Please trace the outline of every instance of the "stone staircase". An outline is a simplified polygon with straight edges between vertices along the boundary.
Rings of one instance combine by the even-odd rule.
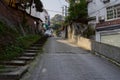
[[[34,60],[37,55],[38,53],[39,55],[39,52],[42,47],[47,39],[48,38],[44,38],[40,40],[33,44],[27,49],[26,49],[22,55],[10,61],[4,61],[0,62],[0,65],[4,65],[7,70],[5,71],[0,72],[0,80],[19,80],[19,77],[20,79],[22,75],[27,71],[29,67],[29,63],[33,60]]]

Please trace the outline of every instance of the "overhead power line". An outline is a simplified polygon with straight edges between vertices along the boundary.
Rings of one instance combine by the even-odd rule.
[[[63,12],[53,10],[45,9],[48,11],[57,13],[61,13]]]
[[[95,13],[107,7],[108,6],[105,6],[91,13],[90,14],[90,15]],[[116,0],[112,2],[112,4],[116,2],[117,1],[119,0]]]

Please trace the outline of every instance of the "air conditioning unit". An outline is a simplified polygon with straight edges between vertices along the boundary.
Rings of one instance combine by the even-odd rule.
[[[109,0],[103,0],[101,1],[105,4],[111,1]]]
[[[101,16],[99,17],[98,18],[98,19],[100,23],[105,21],[105,17]]]

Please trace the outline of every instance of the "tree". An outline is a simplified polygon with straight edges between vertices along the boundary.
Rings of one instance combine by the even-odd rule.
[[[65,22],[72,27],[74,27],[75,35],[79,35],[89,38],[95,34],[95,30],[90,26],[86,25],[88,21],[88,20],[87,16],[88,18],[87,11],[87,4],[86,0],[69,0],[70,6],[68,10],[69,14],[65,19]],[[70,29],[73,30],[73,28]]]
[[[52,25],[50,26],[54,28],[53,29],[56,31],[56,35],[60,35],[59,34],[63,27],[63,23],[62,25],[63,21],[63,16],[59,14],[56,14],[51,20]]]
[[[71,21],[69,20],[76,21],[80,21],[80,19],[82,19],[81,22],[84,23],[83,21],[87,19],[87,4],[86,0],[78,0],[79,2],[80,3],[76,3],[75,0],[69,0],[70,2],[70,6],[68,10],[69,14],[67,18],[66,17],[66,21]]]
[[[43,5],[41,1],[39,0],[34,0],[35,5],[36,9],[36,11],[42,12],[43,11],[42,7],[43,9]]]
[[[20,0],[17,4],[17,6],[19,6],[24,9],[27,9],[25,8],[30,7],[30,15],[31,13],[31,7],[34,1],[35,5],[36,11],[41,12],[43,11],[43,5],[41,1],[42,0]]]
[[[63,16],[59,14],[57,14],[50,20],[53,21],[55,24],[55,22],[59,22],[63,21]]]

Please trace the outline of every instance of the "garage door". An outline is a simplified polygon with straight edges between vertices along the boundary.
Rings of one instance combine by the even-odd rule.
[[[108,35],[102,35],[101,38],[101,42],[104,43],[116,46],[120,47],[120,34],[115,34],[111,35],[112,34]]]

